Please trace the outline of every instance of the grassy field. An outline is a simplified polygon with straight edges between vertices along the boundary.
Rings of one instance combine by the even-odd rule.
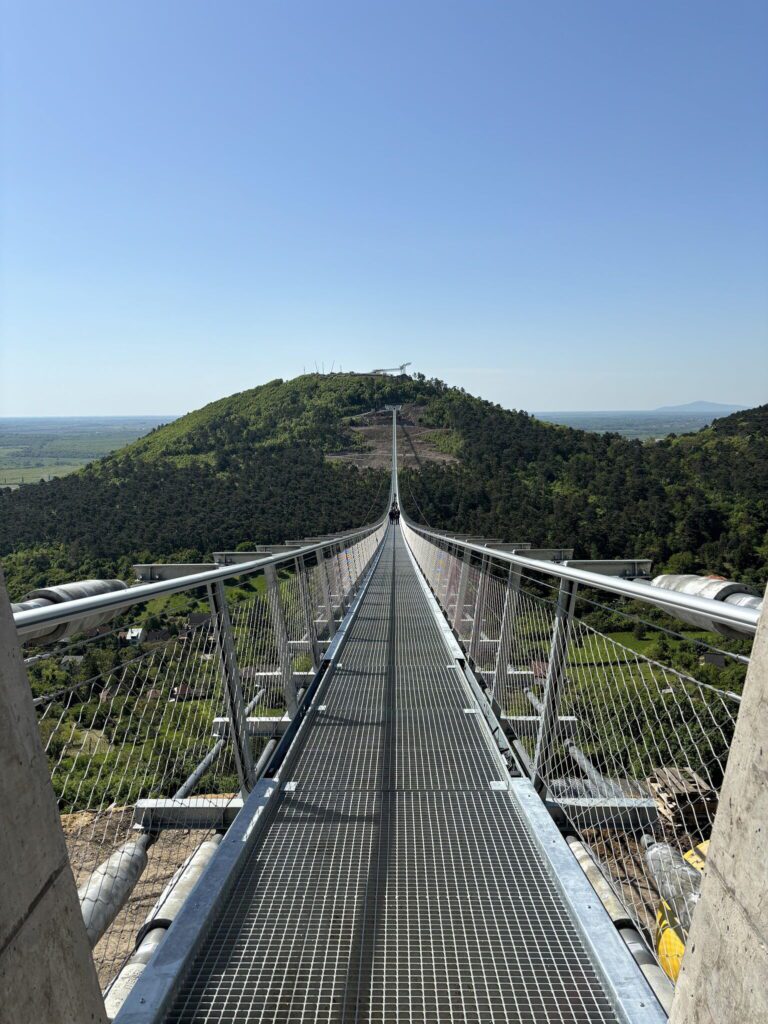
[[[8,466],[4,448],[0,448],[0,486],[11,485],[18,485],[24,483],[36,483],[43,479],[47,480],[52,478],[66,475],[80,468],[86,463],[81,462],[61,460],[43,462],[38,460],[31,464],[16,466]]]
[[[88,463],[121,448],[147,433],[160,424],[169,421],[174,417],[145,417],[86,417],[0,418],[0,486],[15,486],[66,475]]]
[[[589,663],[596,655],[607,662],[616,660],[616,650],[611,643],[618,644],[640,655],[653,658],[656,649],[658,633],[649,629],[646,636],[640,640],[632,631],[611,632],[604,637],[595,635],[588,646],[572,649],[570,656],[571,663]],[[710,644],[718,639],[713,634],[702,631],[685,629],[679,634],[687,641],[692,642],[699,641]],[[679,648],[682,642],[675,637],[667,637],[673,650]]]

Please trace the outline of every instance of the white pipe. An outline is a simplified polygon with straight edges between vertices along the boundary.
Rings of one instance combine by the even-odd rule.
[[[567,842],[587,878],[628,947],[643,974],[664,1010],[669,1015],[672,1003],[674,989],[669,979],[658,964],[634,926],[624,906],[599,869],[588,849],[575,836],[567,836]]]
[[[105,1007],[110,1020],[114,1019],[125,1000],[165,936],[166,932],[217,850],[223,836],[216,835],[201,844],[176,872],[145,920],[136,950],[113,981],[105,998]]]
[[[749,609],[759,615],[763,601],[749,586],[717,576],[702,576],[690,574],[675,575],[663,574],[650,581],[652,586],[677,593],[711,600],[740,608]],[[692,611],[681,610],[677,614],[681,620],[706,630],[719,632],[727,636],[739,636],[741,631],[720,622],[710,615]]]
[[[91,947],[95,947],[126,902],[148,862],[147,851],[153,839],[145,833],[136,839],[125,843],[113,852],[91,875],[78,892],[82,914]]]
[[[107,580],[86,580],[35,590],[26,595],[22,602],[11,605],[14,616],[23,612],[32,612],[54,606],[128,589],[127,584],[117,578]],[[112,610],[94,612],[59,624],[44,623],[26,634],[26,639],[40,639],[45,638],[48,643],[94,628],[107,622],[116,616],[117,612]]]

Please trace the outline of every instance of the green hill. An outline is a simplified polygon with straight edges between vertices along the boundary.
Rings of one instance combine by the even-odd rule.
[[[354,416],[392,401],[428,401],[441,386],[407,378],[375,378],[348,374],[323,376],[315,374],[267,384],[218,401],[155,430],[133,444],[67,477],[0,493],[0,555],[13,599],[33,587],[85,576],[130,575],[130,563],[139,560],[206,558],[215,548],[244,547],[361,525],[380,513],[387,497],[388,475],[384,470],[362,469],[346,462],[332,463],[325,456],[362,446],[363,440],[353,428]]]
[[[86,576],[128,574],[131,561],[207,557],[214,549],[267,542],[360,525],[379,513],[386,499],[388,474],[375,460],[365,466],[366,433],[357,428],[364,414],[393,402],[407,404],[411,426],[405,426],[400,448],[406,451],[431,427],[433,443],[455,459],[451,463],[422,460],[402,473],[404,502],[414,517],[436,525],[543,544],[569,544],[583,557],[647,556],[678,571],[713,570],[764,583],[768,544],[768,406],[733,414],[698,432],[652,444],[542,423],[526,413],[504,410],[433,379],[312,374],[287,381],[278,380],[213,403],[153,432],[126,448],[68,477],[0,493],[0,553],[14,599],[34,586]]]

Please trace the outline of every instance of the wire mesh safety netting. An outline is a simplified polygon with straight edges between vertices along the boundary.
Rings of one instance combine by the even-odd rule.
[[[286,713],[286,682],[299,694],[310,679],[382,537],[382,527],[349,540],[338,539],[301,558],[286,556],[276,567],[272,594],[264,570],[229,578],[225,583],[226,610],[218,613],[205,587],[183,591],[129,608],[110,625],[62,644],[27,646],[27,669],[71,862],[102,987],[106,988],[133,951],[137,933],[185,862],[212,833],[205,828],[174,827],[159,832],[144,830],[136,801],[161,799],[182,804],[190,797],[209,797],[226,805],[240,796],[242,786],[231,741],[230,708],[222,643],[232,641],[243,704],[238,714],[262,720],[249,741],[253,762],[280,731],[279,721]],[[113,879],[120,873],[129,877],[127,898],[115,906]]]
[[[543,794],[559,805],[567,821],[567,830],[582,841],[670,978],[676,979],[695,904],[738,712],[750,640],[733,641],[675,622],[658,609],[635,602],[629,604],[597,590],[562,591],[563,584],[552,576],[446,539],[438,541],[406,526],[406,535],[427,580],[515,741],[516,754]]]

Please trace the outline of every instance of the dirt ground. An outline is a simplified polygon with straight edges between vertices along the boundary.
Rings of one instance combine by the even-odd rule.
[[[149,850],[147,867],[122,910],[94,950],[94,959],[102,988],[107,986],[133,951],[138,930],[176,871],[181,865],[211,833],[200,830],[175,830],[162,832]],[[115,807],[102,812],[85,811],[62,816],[62,824],[77,885],[82,885],[96,868],[119,846],[137,835],[132,828],[133,808]]]
[[[599,860],[605,864],[626,907],[633,910],[638,921],[644,928],[647,936],[653,938],[656,912],[659,901],[659,897],[649,878],[643,855],[644,851],[638,839],[629,833],[617,833],[585,830],[584,837]]]
[[[604,863],[626,907],[633,910],[640,925],[644,926],[647,936],[653,940],[656,926],[656,915],[659,905],[659,896],[645,862],[644,851],[639,835],[584,829],[583,836],[598,859]],[[695,848],[703,837],[690,834],[682,829],[677,829],[661,818],[654,834],[657,840],[668,843],[682,852]]]
[[[389,469],[391,456],[391,415],[386,412],[376,411],[355,418],[360,425],[351,427],[352,432],[362,438],[367,447],[363,450],[355,449],[346,452],[325,456],[329,461],[350,463],[362,468]],[[401,410],[398,434],[398,452],[400,468],[418,467],[419,462],[453,463],[457,461],[455,457],[438,449],[432,439],[441,432],[421,424],[422,407],[415,405],[404,405]]]

